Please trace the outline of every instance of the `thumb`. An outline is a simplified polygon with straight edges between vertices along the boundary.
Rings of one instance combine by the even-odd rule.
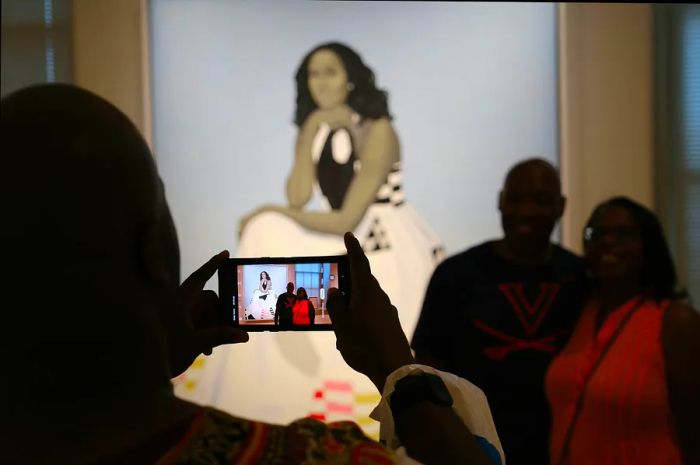
[[[348,306],[346,300],[340,291],[335,288],[329,289],[326,304],[329,315],[334,326],[345,318],[348,313]]]
[[[227,327],[219,327],[198,331],[194,337],[193,343],[196,351],[203,354],[208,355],[212,354],[212,349],[221,345],[228,344],[233,344],[244,343],[249,340],[249,336],[247,332],[239,329]]]
[[[198,269],[194,272],[182,283],[181,287],[186,289],[190,287],[201,290],[209,279],[215,274],[219,266],[229,258],[229,252],[225,250],[214,256]]]

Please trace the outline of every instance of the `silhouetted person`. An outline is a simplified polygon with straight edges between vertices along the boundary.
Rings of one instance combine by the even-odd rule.
[[[548,463],[549,412],[543,386],[545,371],[552,358],[563,346],[580,313],[583,278],[583,262],[577,256],[550,242],[550,236],[565,207],[556,170],[545,160],[531,159],[515,164],[508,173],[498,201],[504,237],[475,246],[444,261],[436,270],[429,285],[412,343],[418,361],[458,374],[479,386],[487,396],[509,465]]]
[[[58,464],[247,463],[302,463],[312,456],[317,463],[390,463],[401,457],[366,437],[351,423],[328,425],[306,418],[284,427],[242,419],[174,397],[170,377],[183,371],[200,352],[208,353],[218,344],[248,341],[246,332],[212,326],[218,304],[215,292],[201,290],[228,253],[217,254],[179,286],[179,256],[177,238],[152,155],[135,127],[116,108],[93,94],[71,86],[49,85],[22,90],[2,99],[2,236],[6,291],[0,332],[0,352],[4,373],[0,380],[0,416],[3,422],[1,457],[7,463]],[[452,407],[442,398],[418,393],[411,386],[436,386],[423,383],[428,367],[416,368],[396,311],[370,272],[368,261],[356,239],[348,234],[346,241],[353,278],[353,296],[349,303],[338,294],[329,297],[338,349],[351,367],[369,376],[383,396],[381,427],[395,426],[396,435],[386,436],[394,448],[402,443],[409,454],[425,463],[441,463],[447,450],[455,463],[489,463],[486,455],[491,449],[480,444],[467,425],[476,425],[468,417],[473,407],[492,443],[498,444],[482,393],[465,381],[437,373],[437,385],[465,395]]]
[[[293,309],[298,297],[294,293],[294,289],[295,287],[293,283],[289,282],[286,288],[286,292],[282,294],[278,297],[275,314],[275,324],[279,325],[280,329],[288,329],[292,326],[293,314]]]

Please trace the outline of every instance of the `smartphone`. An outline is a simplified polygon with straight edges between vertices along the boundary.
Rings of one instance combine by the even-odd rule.
[[[315,331],[332,330],[332,323],[326,305],[329,291],[334,288],[349,299],[351,286],[348,260],[346,255],[332,256],[236,258],[226,260],[218,269],[220,309],[220,322],[225,325],[230,325],[250,331]]]

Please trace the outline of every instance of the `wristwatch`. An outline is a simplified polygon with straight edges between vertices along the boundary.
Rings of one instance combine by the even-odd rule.
[[[430,402],[437,405],[449,407],[453,405],[453,399],[444,383],[440,377],[436,375],[427,373],[420,373],[407,376],[396,382],[394,390],[390,397],[389,401],[393,417],[396,418],[409,408],[414,405],[424,402]]]

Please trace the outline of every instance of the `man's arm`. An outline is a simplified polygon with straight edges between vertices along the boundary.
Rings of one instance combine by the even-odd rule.
[[[444,311],[451,306],[445,297],[452,294],[455,290],[450,284],[450,275],[444,263],[437,267],[430,280],[426,293],[418,323],[415,330],[411,345],[415,352],[416,362],[439,369],[445,369],[447,364],[445,354],[449,353],[449,338],[446,334]]]
[[[277,300],[276,307],[274,315],[274,324],[277,325],[279,324],[279,318],[280,310],[283,306],[286,299],[286,293],[283,293],[283,294],[279,296]]]
[[[405,410],[399,418],[394,417],[396,433],[401,442],[405,446],[409,456],[427,465],[434,464],[447,464],[494,465],[472,433],[451,407],[441,406],[428,402],[423,402]]]
[[[310,323],[312,325],[314,325],[315,321],[315,309],[311,301],[309,299],[308,304],[308,311]]]
[[[368,376],[382,393],[387,377],[398,368],[415,363],[408,342],[400,326],[397,310],[371,273],[369,263],[357,239],[349,233],[344,236],[350,262],[352,281],[352,297],[348,304],[338,292],[329,293],[328,308],[337,338],[336,346],[347,363],[354,369]],[[453,409],[428,402],[424,402],[406,408],[397,420],[396,430],[400,440],[411,457],[427,465],[440,464],[492,464],[470,430]]]

